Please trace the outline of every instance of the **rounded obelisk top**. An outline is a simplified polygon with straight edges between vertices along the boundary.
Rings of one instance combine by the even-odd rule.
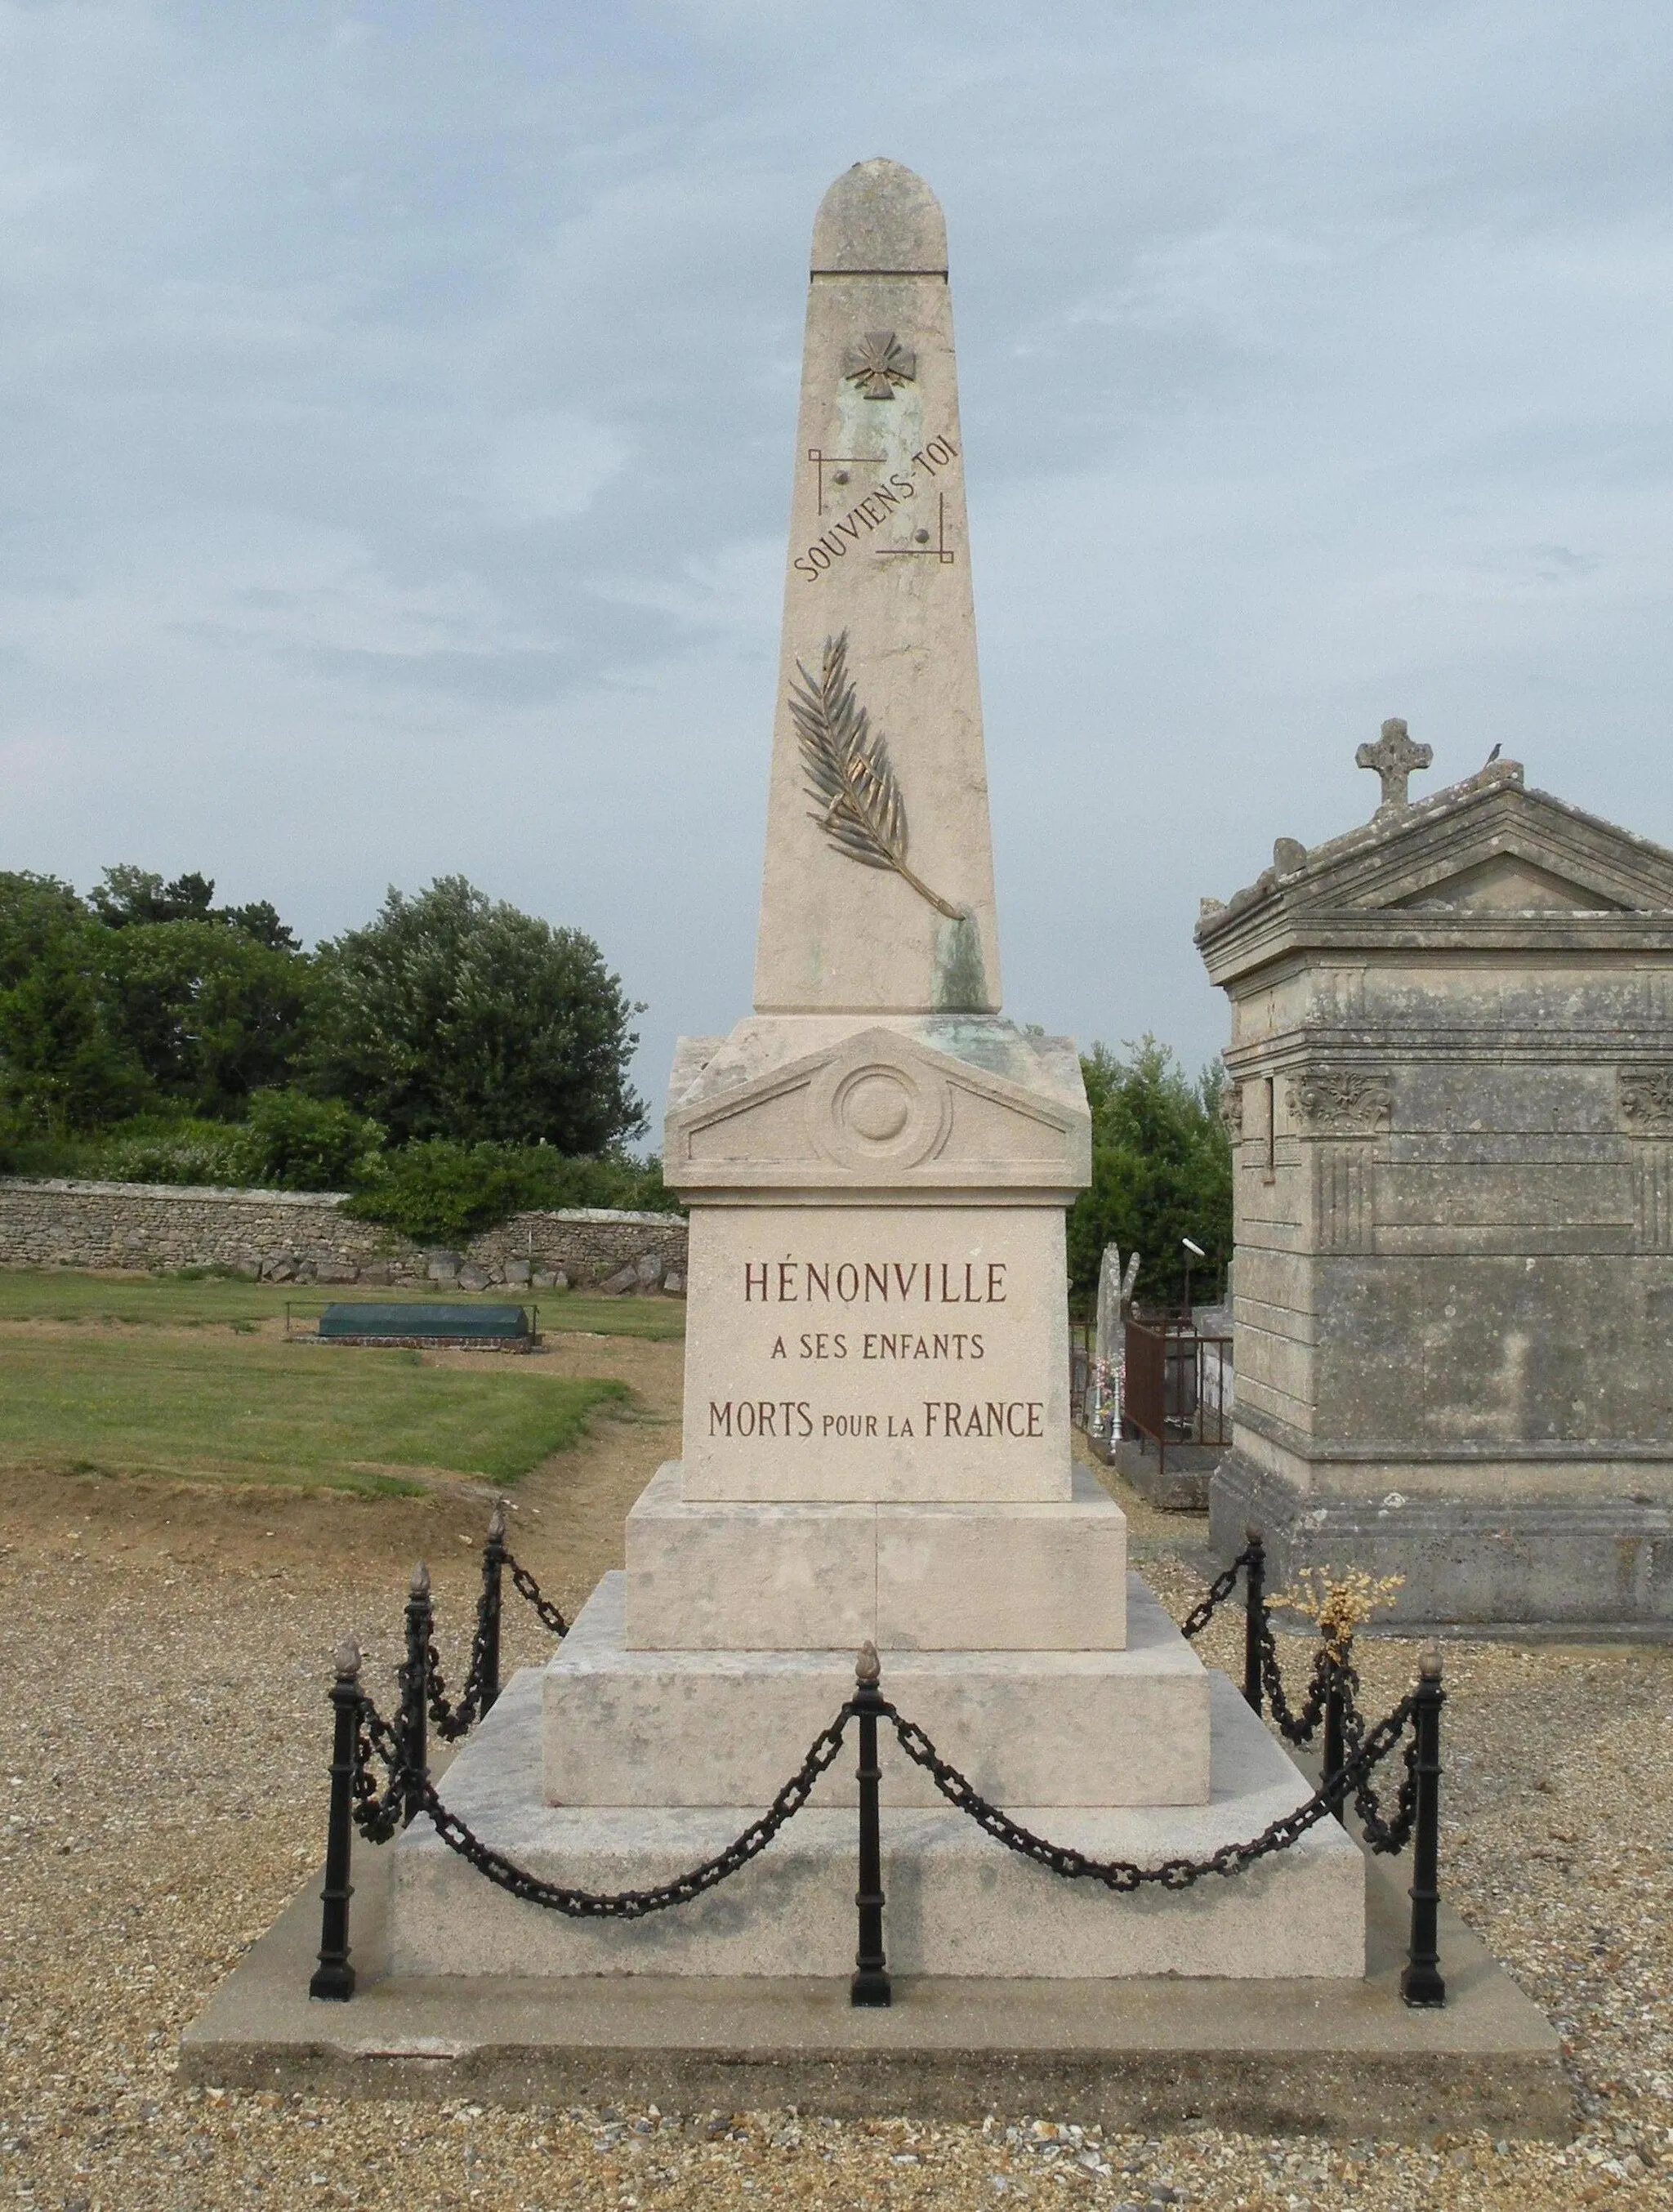
[[[857,162],[830,185],[819,207],[813,228],[811,273],[946,274],[948,264],[945,218],[934,194],[922,179],[899,163],[879,158]]]

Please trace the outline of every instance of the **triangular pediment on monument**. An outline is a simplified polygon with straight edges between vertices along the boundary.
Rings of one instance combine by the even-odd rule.
[[[1540,932],[1557,927],[1664,925],[1673,913],[1673,852],[1523,784],[1520,764],[1501,760],[1471,779],[1407,806],[1383,810],[1363,827],[1311,849],[1280,839],[1271,869],[1224,905],[1207,902],[1196,936],[1211,963],[1234,939],[1277,928],[1287,934],[1333,926],[1422,931],[1426,927]]]
[[[1070,1193],[1085,1184],[1090,1168],[1089,1121],[1073,1041],[1033,1035],[997,1018],[901,1018],[855,1030],[851,1022],[745,1022],[726,1041],[690,1040],[677,1060],[665,1129],[664,1173],[673,1188],[978,1189]]]

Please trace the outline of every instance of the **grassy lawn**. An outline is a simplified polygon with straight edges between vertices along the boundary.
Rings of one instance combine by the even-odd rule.
[[[661,1340],[678,1340],[684,1332],[684,1304],[673,1300],[595,1297],[575,1292],[519,1293],[512,1290],[473,1294],[359,1285],[319,1287],[256,1284],[242,1279],[192,1275],[100,1274],[77,1270],[0,1269],[0,1322],[38,1320],[184,1327],[222,1325],[242,1333],[284,1316],[288,1305],[296,1326],[312,1330],[324,1305],[331,1301],[403,1303],[439,1299],[466,1304],[534,1304],[542,1332],[582,1332]]]
[[[553,1376],[520,1359],[485,1354],[483,1373],[424,1366],[417,1352],[95,1333],[33,1338],[16,1330],[0,1340],[0,1465],[59,1474],[94,1473],[382,1492],[420,1489],[404,1468],[512,1483],[584,1433],[592,1410],[631,1395],[620,1382]]]

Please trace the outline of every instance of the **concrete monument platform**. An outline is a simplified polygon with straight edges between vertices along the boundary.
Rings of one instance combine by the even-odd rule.
[[[305,1994],[320,1927],[317,1876],[222,1984],[182,2039],[179,2071],[187,2083],[364,2097],[527,2104],[657,2104],[666,2112],[738,2111],[792,2104],[810,2113],[959,2120],[1068,2117],[1112,2129],[1157,2132],[1195,2121],[1255,2133],[1414,2140],[1478,2129],[1508,2138],[1567,2137],[1574,2122],[1556,2033],[1445,1904],[1439,1932],[1449,1996],[1444,2010],[1409,2011],[1398,1998],[1409,1869],[1402,1863],[1365,1863],[1366,1968],[1361,1979],[897,1978],[891,2010],[852,2009],[844,1982],[796,1977],[399,1975],[391,1972],[387,1914],[396,1846],[357,1850],[353,1911],[359,1991],[348,2006],[312,2002]]]

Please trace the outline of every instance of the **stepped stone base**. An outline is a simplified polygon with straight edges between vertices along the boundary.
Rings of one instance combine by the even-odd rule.
[[[896,1650],[1120,1650],[1126,1641],[1126,1516],[1086,1468],[1075,1468],[1068,1504],[772,1504],[686,1500],[679,1462],[665,1464],[627,1517],[626,1638],[633,1649],[735,1650],[855,1650],[864,1640]]]
[[[1135,1576],[1127,1590],[1128,1649],[1116,1651],[884,1651],[885,1689],[985,1794],[997,1802],[1083,1806],[1203,1804],[1209,1788],[1208,1675],[1164,1610]],[[622,1807],[763,1807],[770,1802],[809,1743],[853,1691],[854,1650],[630,1650],[624,1638],[624,1575],[605,1576],[544,1672],[545,1796],[555,1805]],[[889,1802],[901,1807],[940,1803],[929,1778],[901,1759],[889,1783]],[[852,1760],[825,1783],[831,1805],[855,1802]]]
[[[1365,1971],[1364,1868],[1359,1849],[1335,1822],[1325,1821],[1290,1850],[1236,1877],[1206,1877],[1187,1891],[1122,1896],[1056,1876],[1010,1852],[953,1809],[899,1809],[907,1761],[891,1741],[883,1747],[885,1933],[890,1966],[899,1973],[1003,1978],[1155,1976],[1360,1978]],[[636,1923],[575,1921],[497,1891],[417,1820],[394,1847],[389,1967],[396,1976],[848,1976],[855,1956],[855,1814],[836,1806],[835,1774],[759,1858],[699,1901]],[[552,1807],[543,1801],[542,1675],[525,1669],[446,1772],[442,1797],[484,1839],[536,1874],[595,1892],[649,1887],[714,1856],[743,1830],[770,1792],[748,1804],[690,1808]],[[1255,1835],[1310,1794],[1308,1784],[1223,1676],[1212,1683],[1214,1789],[1211,1802],[1187,1808],[1018,1808],[1023,1824],[1092,1853],[1154,1863]],[[775,1788],[807,1739],[757,1725],[777,1747]],[[902,1669],[884,1685],[913,1713]]]

